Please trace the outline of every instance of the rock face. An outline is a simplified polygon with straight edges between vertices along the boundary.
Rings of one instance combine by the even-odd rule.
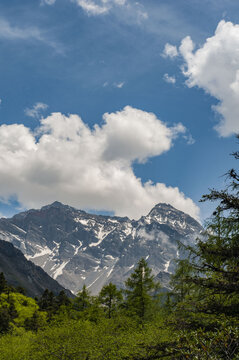
[[[12,244],[2,240],[0,240],[0,272],[3,272],[6,279],[9,284],[16,287],[20,286],[25,289],[27,295],[33,297],[41,295],[46,288],[53,292],[56,296],[60,291],[64,290],[68,296],[72,296],[69,290],[65,290],[57,281],[53,279],[41,268],[30,261],[27,260],[21,251],[15,248]]]
[[[103,285],[110,281],[121,287],[141,257],[146,259],[154,274],[160,278],[161,282],[168,281],[169,275],[175,268],[174,259],[181,256],[180,252],[177,247],[178,240],[188,243],[193,243],[198,235],[203,229],[199,223],[191,217],[167,204],[159,204],[154,207],[147,216],[143,216],[137,221],[124,217],[113,217],[89,214],[83,211],[56,202],[37,210],[31,210],[20,213],[9,219],[0,219],[0,238],[10,242],[24,253],[27,258],[40,266],[63,286],[76,293],[85,284],[95,294],[100,291]]]

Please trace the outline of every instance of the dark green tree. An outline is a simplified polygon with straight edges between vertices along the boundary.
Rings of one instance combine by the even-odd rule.
[[[9,315],[11,320],[14,320],[18,315],[14,302],[12,298],[10,298],[9,303],[9,305],[8,309]]]
[[[63,306],[67,306],[71,304],[71,301],[70,300],[65,293],[63,289],[61,292],[60,290],[60,292],[56,298],[56,302],[58,307]]]
[[[8,307],[6,306],[4,306],[0,308],[0,334],[2,334],[8,332],[10,330],[10,326],[11,318],[9,314]]]
[[[239,174],[233,169],[228,172],[228,177],[229,183],[225,190],[217,191],[213,189],[209,194],[202,197],[203,201],[207,200],[220,202],[207,224],[207,229],[203,239],[198,239],[195,247],[190,246],[184,247],[188,255],[188,259],[179,261],[178,268],[173,279],[174,283],[174,291],[179,295],[179,289],[185,293],[181,295],[180,302],[185,298],[196,313],[199,312],[209,315],[216,315],[223,314],[226,316],[232,316],[239,317]],[[234,156],[239,159],[238,151]]]
[[[84,284],[81,291],[78,292],[77,296],[74,300],[74,308],[79,311],[83,311],[90,307],[92,304],[92,298],[90,294],[90,292],[87,288],[85,284]]]
[[[0,274],[0,294],[6,291],[8,286],[7,283],[6,279],[5,281],[5,277],[2,271]]]
[[[130,276],[125,283],[126,288],[125,292],[126,298],[126,307],[129,311],[129,312],[134,314],[142,320],[145,319],[147,313],[153,303],[155,291],[158,286],[154,280],[154,276],[151,274],[152,270],[148,266],[146,261],[142,257],[139,261],[134,271]]]
[[[174,311],[175,328],[189,332],[195,330],[194,336],[187,336],[187,346],[192,350],[195,345],[199,351],[203,349],[203,344],[218,343],[218,348],[223,348],[224,353],[228,352],[228,357],[224,357],[221,350],[210,351],[210,345],[204,349],[211,355],[207,358],[224,359],[236,359],[239,353],[239,333],[238,329],[239,323],[239,176],[237,170],[233,169],[226,174],[228,183],[225,189],[219,191],[212,189],[209,194],[203,196],[201,201],[217,201],[217,207],[207,224],[207,228],[204,236],[198,239],[195,246],[181,246],[185,251],[188,257],[184,260],[179,260],[177,270],[172,280],[173,288],[173,296],[176,303]],[[227,328],[230,333],[230,341],[223,342]],[[191,339],[201,338],[201,343],[193,344]],[[196,358],[196,354],[192,352],[189,358]],[[234,157],[239,160],[239,153],[235,152]],[[231,348],[230,344],[233,344],[233,358]]]
[[[48,315],[48,319],[49,321],[51,320],[53,315],[56,313],[58,308],[56,298],[53,293],[53,292],[46,289],[38,301],[38,303],[40,310],[46,311]]]
[[[39,317],[39,312],[36,310],[30,318],[26,318],[24,322],[24,326],[26,330],[30,330],[34,332],[37,332],[42,326],[42,320],[40,316]]]
[[[104,305],[107,311],[107,315],[109,319],[110,318],[112,317],[112,313],[114,313],[121,302],[123,300],[122,291],[118,290],[116,286],[110,282],[110,283],[104,286],[103,287],[100,292],[99,295],[99,299],[100,303]]]

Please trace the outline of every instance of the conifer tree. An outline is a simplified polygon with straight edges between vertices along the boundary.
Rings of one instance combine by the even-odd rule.
[[[110,318],[112,317],[112,313],[116,310],[117,306],[122,300],[123,299],[121,291],[117,289],[116,285],[115,285],[110,282],[108,285],[103,286],[99,294],[99,299],[100,303],[104,305],[107,309],[108,318]]]
[[[172,281],[173,287],[173,295],[177,303],[174,309],[174,316],[176,327],[188,331],[184,345],[190,349],[190,358],[195,358],[205,350],[206,358],[225,359],[237,359],[239,354],[239,333],[238,329],[239,323],[239,173],[233,168],[227,174],[228,184],[225,189],[219,191],[212,189],[209,194],[203,196],[201,201],[216,201],[218,205],[207,225],[205,236],[198,239],[196,246],[181,246],[186,252],[189,258],[178,261],[178,267]],[[239,160],[239,152],[235,152],[234,157]],[[215,343],[215,349],[211,349],[211,343]]]
[[[83,311],[90,307],[92,303],[92,301],[90,293],[85,284],[84,284],[81,291],[79,292],[78,292],[77,296],[74,300],[74,306],[76,310]]]
[[[0,308],[0,334],[2,334],[8,332],[10,328],[10,324],[11,318],[9,314],[8,307],[6,306],[4,306]]]
[[[174,292],[178,293],[180,287],[186,289],[187,287],[187,292],[183,296],[195,313],[204,313],[208,315],[217,315],[222,314],[239,318],[239,176],[236,170],[233,169],[228,172],[228,177],[229,183],[226,189],[219,191],[212,189],[209,194],[202,197],[202,201],[219,201],[219,204],[213,214],[212,218],[208,222],[204,240],[199,238],[195,247],[189,246],[185,247],[189,257],[188,260],[183,260],[179,261],[179,266],[173,279],[174,283]],[[239,159],[239,154],[237,151],[234,155],[236,159]]]
[[[6,291],[7,289],[7,280],[6,282],[5,277],[2,271],[0,274],[0,294]]]
[[[63,305],[68,306],[66,305],[70,305],[71,301],[70,300],[65,293],[64,290],[61,290],[57,297],[56,298],[56,302],[58,307],[62,306]]]
[[[142,320],[145,318],[147,312],[152,304],[153,300],[153,290],[156,290],[157,285],[154,281],[154,277],[155,276],[151,275],[152,270],[148,266],[146,261],[142,257],[139,261],[134,271],[130,276],[125,283],[126,288],[125,292],[126,296],[126,305],[130,312],[136,315]]]

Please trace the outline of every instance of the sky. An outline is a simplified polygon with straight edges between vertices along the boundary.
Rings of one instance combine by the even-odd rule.
[[[125,216],[136,219],[146,214],[159,202],[169,203],[204,223],[216,204],[198,202],[202,195],[208,193],[210,188],[225,188],[225,172],[238,165],[230,154],[238,149],[235,134],[239,132],[239,3],[233,0],[138,0],[31,0],[13,1],[2,0],[0,4],[0,182],[0,216],[8,217],[25,209],[36,208],[57,201],[92,212]]]

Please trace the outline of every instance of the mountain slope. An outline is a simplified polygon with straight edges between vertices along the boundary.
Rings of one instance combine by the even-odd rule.
[[[33,297],[41,295],[46,288],[47,288],[55,294],[58,294],[62,289],[66,292],[68,296],[72,296],[68,290],[66,290],[54,280],[41,268],[30,261],[27,260],[21,251],[17,249],[11,244],[6,242],[7,241],[0,240],[0,272],[3,272],[6,279],[9,284],[15,287],[22,286],[26,291],[27,295]]]
[[[147,216],[143,216],[137,221],[124,217],[113,217],[89,214],[83,211],[56,202],[37,210],[30,210],[16,215],[10,219],[0,219],[0,237],[22,250],[26,257],[41,267],[50,275],[65,287],[76,293],[85,283],[93,293],[97,293],[105,283],[111,281],[121,286],[141,257],[146,258],[155,275],[159,275],[163,279],[167,279],[170,272],[174,270],[175,265],[173,260],[181,255],[177,248],[177,240],[189,243],[193,242],[198,234],[203,230],[200,224],[188,215],[167,204],[159,204],[154,207]]]

